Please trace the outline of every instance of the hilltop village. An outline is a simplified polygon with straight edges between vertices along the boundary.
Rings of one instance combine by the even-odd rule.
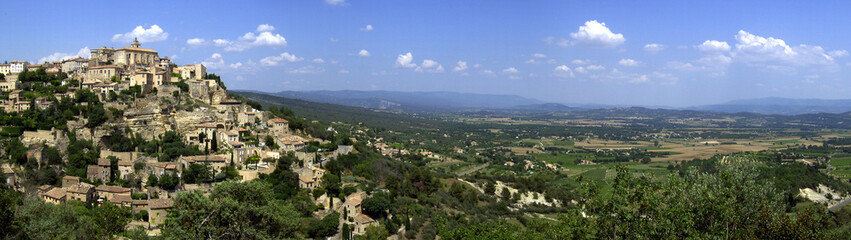
[[[21,239],[484,239],[589,239],[634,236],[641,238],[749,238],[764,239],[841,238],[851,232],[851,184],[851,134],[848,115],[744,116],[717,113],[634,108],[561,112],[519,111],[401,112],[319,103],[249,92],[228,91],[222,79],[201,64],[179,65],[134,41],[129,46],[118,49],[104,47],[91,50],[91,57],[33,64],[21,60],[0,63],[0,171],[0,238]]]
[[[324,162],[353,152],[353,138],[331,141],[314,136],[302,128],[291,127],[285,116],[279,112],[261,111],[259,104],[229,94],[219,76],[207,72],[203,64],[179,65],[134,41],[130,46],[118,49],[104,47],[91,50],[91,57],[33,64],[23,61],[12,61],[0,65],[2,97],[0,104],[9,115],[4,119],[2,135],[10,140],[5,145],[5,160],[2,166],[5,183],[15,190],[53,204],[68,204],[78,202],[90,206],[109,204],[131,210],[133,219],[126,228],[142,227],[150,234],[159,235],[158,226],[164,223],[175,204],[173,198],[181,192],[195,190],[209,193],[217,184],[227,181],[248,181],[276,173],[276,169],[285,169],[296,174],[298,186],[292,186],[311,196],[310,203],[321,207],[313,213],[317,220],[334,213],[349,235],[363,235],[369,226],[377,225],[377,221],[362,213],[361,201],[371,193],[355,190],[343,195],[329,197],[324,191],[313,191],[323,186],[326,170],[321,167]],[[285,159],[289,166],[278,166]],[[335,131],[330,127],[321,131]]]

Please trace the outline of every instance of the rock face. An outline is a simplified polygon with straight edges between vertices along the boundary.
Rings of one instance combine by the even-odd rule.
[[[187,111],[179,111],[175,113],[174,118],[174,122],[176,130],[178,134],[183,135],[188,132],[192,131],[196,129],[198,124],[203,123],[216,122],[217,118],[215,113],[209,109],[205,111],[202,110],[189,112]]]
[[[136,133],[140,134],[144,139],[149,140],[154,139],[154,137],[166,131],[172,130],[170,115],[171,106],[167,105],[155,98],[146,98],[144,99],[138,99],[135,104],[136,106],[127,108],[124,113],[124,119],[126,126],[130,128]]]

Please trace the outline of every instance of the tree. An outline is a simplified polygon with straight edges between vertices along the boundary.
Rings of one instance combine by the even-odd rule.
[[[234,181],[226,181],[216,186],[207,198],[199,191],[182,192],[175,197],[175,206],[169,213],[168,218],[161,227],[163,235],[168,239],[206,239],[212,236],[222,236],[229,239],[271,239],[296,238],[300,222],[299,213],[292,207],[275,198],[268,183],[261,181],[238,182]]]
[[[340,179],[338,176],[332,173],[327,173],[322,176],[322,178],[321,187],[326,189],[331,196],[337,195],[340,191],[341,184]]]
[[[384,226],[380,225],[373,225],[368,227],[367,227],[364,235],[358,237],[355,239],[362,240],[384,240],[386,239],[390,236]]]
[[[104,123],[107,119],[106,112],[102,105],[98,104],[94,105],[88,113],[87,116],[88,121],[85,126],[93,130],[97,127]]]
[[[211,150],[213,152],[217,152],[218,150],[218,141],[216,131],[214,131],[212,135]]]
[[[308,223],[308,227],[307,232],[310,237],[315,239],[327,237],[336,234],[339,224],[339,213],[334,212],[326,216],[322,219],[318,220],[311,218]]]
[[[154,174],[150,174],[148,175],[147,186],[153,187],[158,185],[159,181],[158,177]]]
[[[384,192],[377,192],[370,197],[363,200],[362,204],[363,212],[368,215],[374,219],[382,219],[387,216],[387,211],[392,207],[392,203],[388,197]]]
[[[208,170],[207,166],[199,164],[192,164],[184,170],[183,177],[184,182],[190,184],[208,182],[212,180],[212,173]]]

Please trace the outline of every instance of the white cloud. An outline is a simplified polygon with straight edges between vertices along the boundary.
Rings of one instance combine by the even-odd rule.
[[[407,53],[398,55],[396,62],[396,66],[399,66],[407,68],[411,68],[416,67],[416,64],[412,63],[413,59],[413,55],[409,52]]]
[[[325,0],[325,3],[329,5],[342,6],[349,5],[346,2],[346,0]]]
[[[230,41],[223,39],[217,39],[213,40],[214,45],[218,47],[223,47],[227,46],[231,44],[231,41]]]
[[[485,69],[487,70],[484,70],[480,71],[480,74],[492,76],[495,76],[495,73],[493,71],[489,70]]]
[[[571,63],[577,65],[584,65],[592,63],[590,59],[583,59],[585,60],[578,59],[574,59],[576,60],[572,60]]]
[[[221,54],[219,53],[213,53],[210,58],[205,59],[207,60],[202,61],[202,64],[209,69],[220,69],[224,67],[225,63]]]
[[[587,70],[596,71],[601,71],[606,69],[606,68],[600,65],[590,65],[586,67]]]
[[[502,70],[503,73],[514,74],[519,73],[519,72],[516,68],[512,67],[508,68]]]
[[[130,32],[125,33],[121,34],[115,34],[112,38],[112,42],[122,42],[126,43],[131,42],[136,38],[141,43],[146,43],[162,41],[168,38],[169,34],[157,25],[152,25],[147,29],[140,25],[135,28]]]
[[[239,62],[231,64],[230,63],[229,67],[234,69],[238,69],[242,67],[243,65],[243,63]]]
[[[578,73],[585,74],[589,72],[585,69],[586,68],[580,66],[581,67],[577,67],[573,70]]]
[[[332,37],[333,38],[329,38],[329,41],[332,42],[339,42],[339,39],[336,39]]]
[[[453,69],[453,71],[457,72],[459,71],[463,71],[467,69],[468,69],[467,63],[464,61],[458,61],[456,66]]]
[[[632,67],[637,66],[641,64],[641,62],[631,59],[621,59],[618,63],[618,64],[623,66]]]
[[[532,55],[535,58],[545,58],[548,57],[544,54],[538,53],[536,53]]]
[[[346,74],[350,73],[349,71],[345,69],[343,69],[339,70],[339,73],[342,74]]]
[[[364,57],[368,57],[372,55],[367,51],[368,50],[363,49],[358,52],[358,56]]]
[[[186,41],[187,44],[191,46],[200,46],[206,44],[206,40],[201,38],[191,38]]]
[[[666,47],[666,46],[661,44],[651,43],[652,44],[647,44],[644,46],[644,50],[649,52],[656,53],[661,51],[665,49]]]
[[[243,51],[255,47],[262,47],[266,46],[271,47],[287,47],[287,42],[285,38],[279,34],[270,32],[275,29],[272,25],[262,24],[255,29],[260,33],[255,34],[254,32],[248,32],[235,40],[217,39],[213,40],[214,46],[221,47],[226,51]],[[260,31],[265,30],[267,31]]]
[[[730,50],[730,47],[728,43],[723,41],[710,40],[706,40],[700,45],[696,47],[701,51],[708,52],[726,52]]]
[[[78,58],[76,57],[89,58],[91,54],[90,48],[86,47],[82,47],[84,48],[79,49],[77,53],[75,54],[56,52],[48,56],[41,58],[37,61],[37,65],[45,62],[51,62],[64,60],[69,59]]]
[[[262,24],[258,26],[256,30],[258,32],[270,32],[275,30],[275,27],[271,25],[267,24]]]
[[[314,63],[324,63],[325,61],[323,59],[319,58],[316,58],[312,60]]]
[[[370,31],[374,30],[373,26],[368,24],[369,25],[364,26],[366,27],[359,29],[362,31]]]
[[[557,38],[550,36],[551,37],[544,38],[543,41],[550,45],[554,45],[562,47],[566,47],[570,45],[570,43],[567,39],[561,38]]]
[[[736,51],[732,54],[733,58],[747,63],[772,65],[777,64],[794,65],[798,66],[815,65],[832,65],[834,62],[834,58],[827,54],[823,48],[819,46],[811,46],[802,44],[797,46],[789,46],[783,40],[770,37],[767,38],[759,36],[740,30],[736,36]]]
[[[260,60],[260,63],[265,66],[276,66],[280,64],[282,62],[295,62],[303,60],[303,58],[295,56],[295,55],[285,52],[277,56],[271,56],[264,58]]]
[[[615,34],[607,27],[605,23],[598,22],[595,20],[587,21],[584,26],[580,26],[578,32],[572,33],[569,35],[574,39],[573,44],[581,46],[594,47],[614,47],[622,44],[626,41],[622,34]]]
[[[435,73],[444,71],[444,69],[441,64],[433,60],[427,59],[425,59],[420,66],[415,69],[415,71],[420,72],[424,71],[431,72],[435,72]]]
[[[841,57],[848,56],[848,51],[844,50],[833,50],[835,51],[831,51],[827,54],[835,58]]]
[[[326,71],[322,68],[315,67],[311,65],[303,67],[297,69],[293,69],[289,71],[287,71],[291,74],[316,74],[325,72]]]
[[[573,72],[570,68],[565,65],[559,65],[561,66],[557,66],[553,71],[555,76],[564,77],[574,77],[574,73]]]
[[[641,75],[630,79],[629,82],[632,83],[636,84],[641,83],[648,83],[650,80],[648,76],[646,75]]]

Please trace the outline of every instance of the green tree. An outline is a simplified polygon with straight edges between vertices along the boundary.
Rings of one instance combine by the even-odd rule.
[[[363,213],[368,215],[374,219],[382,219],[387,216],[387,211],[392,208],[392,204],[388,196],[382,192],[377,192],[370,197],[363,200],[362,205]]]
[[[210,236],[222,236],[229,239],[271,239],[294,238],[299,236],[297,232],[300,225],[299,213],[292,207],[275,198],[268,183],[261,181],[240,182],[232,181],[226,181],[216,186],[207,198],[199,191],[184,192],[175,197],[175,206],[170,212],[165,224],[161,226],[163,235],[169,239],[206,239]]]
[[[340,183],[340,178],[336,175],[332,173],[327,173],[322,176],[322,178],[321,187],[327,190],[331,196],[336,195],[340,192],[341,182]]]

